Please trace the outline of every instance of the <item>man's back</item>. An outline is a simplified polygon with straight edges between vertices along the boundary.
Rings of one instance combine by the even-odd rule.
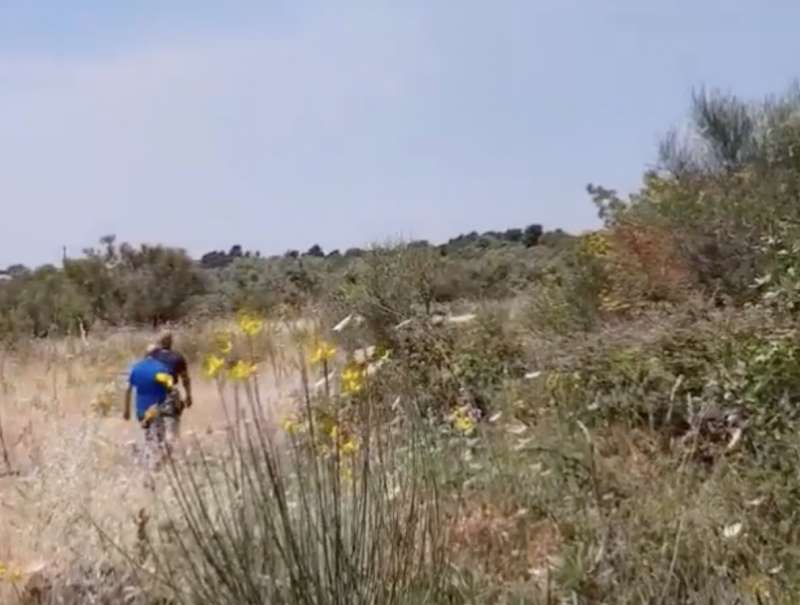
[[[176,382],[180,381],[184,387],[185,393],[185,407],[191,407],[192,403],[191,382],[188,370],[188,365],[184,356],[173,349],[173,338],[171,332],[166,332],[161,335],[155,348],[149,351],[149,356],[162,362],[169,368],[169,372]]]
[[[187,363],[183,355],[175,351],[161,347],[156,349],[151,353],[151,357],[161,362],[169,368],[169,373],[176,379],[183,374],[187,372]]]
[[[136,390],[136,409],[137,419],[141,420],[149,407],[163,401],[167,394],[166,387],[156,380],[156,374],[161,373],[170,373],[170,368],[162,362],[152,357],[148,357],[138,362],[132,367],[129,378],[129,382]]]

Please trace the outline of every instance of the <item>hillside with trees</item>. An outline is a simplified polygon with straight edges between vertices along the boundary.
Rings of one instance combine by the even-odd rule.
[[[245,310],[270,313],[279,308],[298,310],[335,293],[337,283],[357,284],[366,256],[377,251],[351,247],[342,255],[337,249],[326,253],[319,245],[312,245],[306,252],[288,251],[283,255],[266,258],[257,251],[246,251],[236,244],[227,251],[211,251],[194,260],[182,249],[144,245],[137,247],[117,242],[115,236],[104,236],[96,247],[87,248],[79,258],[65,258],[62,268],[48,265],[32,269],[16,264],[2,271],[0,285],[0,338],[8,340],[19,337],[76,334],[90,331],[94,326],[159,325],[211,314],[224,314]],[[452,301],[457,298],[502,297],[515,288],[523,288],[533,277],[544,255],[537,248],[570,236],[559,233],[543,235],[540,225],[531,225],[523,229],[460,235],[438,246],[422,240],[384,248],[398,255],[406,250],[424,258],[436,273],[429,303]]]

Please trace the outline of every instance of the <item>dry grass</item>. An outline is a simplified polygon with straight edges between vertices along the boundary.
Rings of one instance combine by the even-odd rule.
[[[94,527],[95,523],[128,546],[136,540],[136,520],[138,511],[149,506],[155,496],[144,487],[143,474],[133,461],[133,444],[141,441],[141,430],[135,422],[124,422],[121,413],[127,367],[142,353],[152,334],[141,332],[122,332],[86,343],[74,340],[30,343],[24,350],[4,355],[0,380],[0,417],[10,468],[0,459],[0,562],[25,575],[16,588],[7,582],[0,584],[0,603],[10,603],[28,576],[45,567],[55,571],[79,564],[97,565],[114,559],[115,553],[103,544]],[[198,362],[189,367],[193,378],[194,406],[185,414],[181,430],[184,437],[197,436],[202,442],[211,443],[224,432],[226,418],[213,383],[203,378]],[[263,364],[259,377],[264,405],[280,411],[286,404],[294,387],[286,359],[271,358],[272,363]],[[176,334],[177,347],[196,351],[212,329]],[[279,365],[285,370],[278,378],[273,369]]]

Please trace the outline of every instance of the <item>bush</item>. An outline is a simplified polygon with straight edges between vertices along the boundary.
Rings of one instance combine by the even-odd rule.
[[[313,361],[341,372],[342,381],[332,381],[317,395],[303,373],[305,398],[281,423],[283,431],[278,433],[259,396],[250,360],[239,358],[225,376],[224,364],[207,366],[216,379],[231,421],[223,450],[213,452],[201,449],[188,460],[169,455],[166,470],[169,487],[163,503],[166,522],[143,534],[138,556],[142,570],[152,570],[164,592],[182,602],[232,603],[414,603],[436,598],[441,583],[444,539],[439,518],[437,470],[426,453],[430,436],[409,408],[401,421],[385,426],[372,410],[387,406],[377,400],[365,373],[336,363],[327,344]],[[245,320],[246,342],[224,348],[233,355],[261,329],[257,319]],[[234,380],[234,397],[228,400],[225,385]],[[244,402],[235,393],[243,392]]]

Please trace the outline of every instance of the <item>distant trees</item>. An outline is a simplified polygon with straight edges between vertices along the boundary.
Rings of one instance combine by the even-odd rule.
[[[60,271],[51,265],[46,265],[21,278],[15,308],[16,315],[30,331],[33,336],[47,336],[51,331],[60,332],[77,332],[79,323],[87,321],[90,313],[89,302],[80,292],[77,286]]]
[[[15,264],[10,266],[5,270],[5,274],[11,277],[21,277],[30,273],[30,269],[23,265],[19,264]]]
[[[238,258],[249,257],[253,256],[257,258],[261,256],[258,251],[254,252],[243,252],[242,246],[237,244],[232,246],[229,252],[219,251],[212,251],[205,254],[201,257],[200,262],[201,266],[205,269],[220,269],[228,266]]]
[[[324,258],[325,254],[322,248],[318,244],[315,244],[306,252],[306,256],[309,256],[319,258]]]
[[[143,246],[135,248],[127,244],[116,246],[114,236],[105,236],[100,241],[101,247],[85,249],[83,258],[65,259],[63,270],[47,264],[33,271],[17,266],[6,270],[11,279],[0,282],[0,332],[27,334],[36,337],[46,336],[52,333],[76,333],[98,321],[114,325],[125,323],[146,323],[154,326],[183,317],[191,299],[204,291],[204,282],[201,272],[184,250],[159,246]]]
[[[102,236],[96,246],[84,249],[80,257],[65,258],[61,269],[50,265],[33,269],[15,264],[0,272],[0,339],[21,336],[43,336],[89,330],[98,323],[110,325],[141,324],[154,326],[181,319],[193,312],[223,313],[244,308],[268,312],[280,305],[299,307],[324,297],[342,283],[360,287],[369,286],[377,300],[381,300],[380,287],[405,291],[411,303],[430,310],[434,304],[463,296],[490,295],[516,254],[524,254],[524,246],[537,246],[543,234],[541,226],[534,224],[523,229],[515,228],[500,232],[467,233],[438,246],[422,239],[397,248],[332,250],[328,254],[316,243],[305,252],[290,250],[283,255],[266,258],[234,244],[228,251],[216,250],[204,254],[195,263],[184,250],[164,246],[119,244],[113,235]],[[380,272],[364,272],[364,266],[372,266],[379,255],[381,271],[390,267],[394,273],[377,278]]]
[[[512,228],[505,231],[487,231],[481,234],[475,231],[460,235],[451,239],[445,244],[439,247],[449,252],[475,245],[483,249],[489,248],[494,244],[523,244],[528,247],[536,246],[543,233],[543,227],[539,224],[531,224],[524,229]]]
[[[536,246],[538,244],[543,233],[543,229],[541,225],[537,224],[532,224],[525,228],[522,240],[525,246],[530,247]]]
[[[186,306],[193,296],[203,293],[204,289],[203,279],[191,259],[184,250],[164,247],[143,245],[138,250],[128,246],[123,246],[120,251],[123,296],[124,304],[124,316],[135,323],[148,323],[154,326],[170,321],[178,320],[187,313]]]

